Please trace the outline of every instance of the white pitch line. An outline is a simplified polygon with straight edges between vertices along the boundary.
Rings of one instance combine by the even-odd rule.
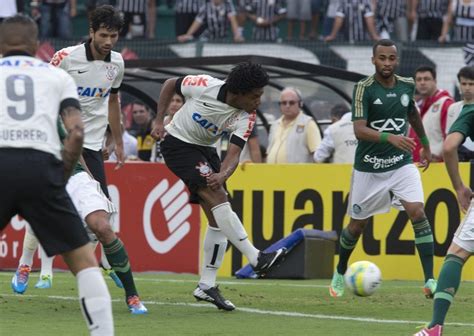
[[[397,320],[380,319],[360,317],[355,317],[334,315],[314,314],[283,311],[277,311],[249,308],[236,308],[237,311],[264,315],[283,316],[301,318],[309,318],[327,320],[335,320],[352,321],[368,323],[397,324],[415,324],[419,325],[427,323],[425,321]],[[169,302],[149,301],[143,301],[143,303],[150,305],[173,306],[184,306],[200,308],[206,308],[213,307],[208,304],[178,302],[174,303]],[[28,297],[35,298],[33,297],[52,299],[56,300],[77,301],[77,297],[59,296],[45,296],[33,295],[1,294],[0,292],[0,296],[13,297]],[[446,325],[470,327],[474,327],[474,323],[449,322],[444,324]],[[122,300],[116,299],[112,299],[112,302],[122,302]]]

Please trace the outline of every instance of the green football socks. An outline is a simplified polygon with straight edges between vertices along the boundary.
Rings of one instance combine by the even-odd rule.
[[[132,273],[127,253],[123,244],[118,238],[110,244],[107,245],[103,245],[105,254],[109,263],[121,281],[124,287],[127,297],[134,295],[138,295],[134,282]]]
[[[341,233],[340,238],[339,261],[337,267],[337,272],[342,275],[344,275],[347,269],[349,259],[357,243],[359,238],[355,238],[348,230],[347,228],[344,228]]]
[[[434,307],[432,320],[429,326],[430,328],[438,324],[443,325],[449,308],[460,285],[462,269],[464,264],[464,260],[456,255],[448,254],[445,259],[439,276],[437,288],[434,298]]]
[[[425,282],[433,278],[433,260],[434,250],[433,237],[430,225],[426,218],[416,222],[412,222],[413,227],[415,234],[415,243],[421,262],[425,278]]]

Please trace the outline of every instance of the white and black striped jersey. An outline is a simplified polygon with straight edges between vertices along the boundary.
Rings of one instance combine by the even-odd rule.
[[[221,5],[216,5],[211,2],[207,2],[200,8],[199,12],[196,17],[196,20],[201,23],[206,25],[206,29],[203,33],[202,37],[210,39],[215,39],[222,38],[226,37],[230,24],[229,23],[229,18],[236,15],[236,12],[234,6],[230,0],[224,0]]]
[[[370,39],[366,26],[365,18],[367,17],[374,16],[371,0],[340,0],[338,8],[336,12],[336,16],[343,17],[344,21],[345,37],[350,41],[365,41]]]
[[[264,19],[268,21],[272,20],[276,16],[285,15],[287,11],[285,5],[285,0],[253,0],[248,2],[245,8],[247,12],[255,15]],[[279,30],[276,25],[272,25],[267,27],[258,27],[256,25],[253,29],[253,39],[263,41],[273,41],[277,39],[279,34]]]
[[[214,146],[217,141],[224,135],[232,135],[238,137],[238,142],[243,146],[251,134],[256,118],[256,113],[248,113],[245,111],[231,106],[226,103],[225,99],[227,92],[227,87],[225,82],[207,75],[198,75],[179,78],[176,84],[176,91],[186,97],[185,103],[175,115],[170,123],[165,127],[168,133],[181,140],[188,143],[204,146]]]
[[[452,10],[454,23],[453,34],[453,40],[461,42],[474,42],[474,0],[453,0],[452,5]]]
[[[61,147],[57,124],[60,109],[69,106],[75,106],[79,108],[77,89],[73,78],[62,69],[58,69],[41,60],[19,53],[8,55],[0,59],[0,117],[0,148],[30,148],[52,154],[61,161],[60,151]]]
[[[407,0],[377,0],[376,12],[377,16],[389,18],[394,19],[401,17],[406,16],[407,6]]]
[[[474,43],[467,43],[463,48],[464,56],[464,60],[466,65],[469,66],[474,66]]]
[[[196,14],[198,13],[200,8],[206,3],[206,0],[176,0],[175,5],[175,9],[176,13],[183,13]]]
[[[443,18],[447,11],[449,0],[419,0],[417,10],[417,14],[419,18]]]
[[[51,61],[52,65],[59,67],[65,70],[73,77],[76,84],[82,111],[82,118],[85,128],[84,147],[95,151],[101,150],[108,121],[108,105],[110,94],[112,93],[116,94],[120,88],[124,74],[124,62],[120,53],[113,51],[103,60],[94,60],[90,46],[90,40],[86,43],[62,49],[55,53]]]
[[[146,13],[148,0],[116,0],[118,1],[117,5],[117,9],[122,12],[126,13],[130,13],[141,14]]]

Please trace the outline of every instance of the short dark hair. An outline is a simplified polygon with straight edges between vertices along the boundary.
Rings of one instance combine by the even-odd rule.
[[[3,20],[0,25],[0,39],[1,43],[19,43],[18,39],[21,38],[26,39],[30,42],[36,43],[38,36],[38,30],[36,22],[28,16],[20,14],[16,14]],[[24,28],[22,35],[16,34],[13,36],[7,36],[11,34],[11,29],[17,29],[10,27],[15,25],[20,26]]]
[[[92,11],[89,15],[89,27],[95,32],[101,28],[105,28],[112,31],[121,31],[124,25],[124,21],[122,15],[113,6],[109,5],[104,5],[98,7]]]
[[[429,65],[422,65],[418,67],[417,67],[415,71],[415,76],[416,78],[416,74],[420,72],[430,72],[436,81],[437,75],[436,71],[434,67]]]
[[[393,40],[387,39],[382,39],[377,41],[376,41],[373,46],[373,56],[375,56],[376,52],[378,46],[384,46],[386,47],[395,46],[397,49],[396,44]]]
[[[466,66],[462,68],[461,68],[458,73],[457,76],[459,82],[461,79],[461,77],[466,78],[470,80],[474,80],[474,66]]]
[[[345,113],[349,112],[350,109],[344,104],[337,104],[333,106],[330,112],[331,117],[334,117],[340,119]]]
[[[260,64],[257,64],[249,62],[240,63],[233,68],[229,74],[226,80],[228,91],[235,94],[245,94],[255,89],[264,87],[268,84],[269,80],[269,76]]]

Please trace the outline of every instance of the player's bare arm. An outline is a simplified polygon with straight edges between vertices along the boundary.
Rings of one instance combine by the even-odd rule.
[[[163,138],[165,133],[164,126],[164,119],[166,111],[171,101],[176,89],[175,88],[176,82],[179,78],[170,78],[165,81],[161,90],[158,102],[157,109],[157,115],[154,121],[153,129],[151,135],[154,139],[158,140]]]
[[[420,152],[420,166],[424,168],[423,172],[428,168],[430,163],[432,160],[432,155],[429,144],[420,115],[417,109],[415,107],[408,111],[408,121],[415,132],[419,138],[422,145],[422,149]]]
[[[357,139],[360,140],[372,142],[382,142],[381,133],[375,130],[368,127],[366,120],[354,120],[354,131]],[[409,152],[411,152],[415,146],[415,141],[408,137],[402,135],[398,135],[389,133],[387,141],[395,147],[403,150]]]
[[[61,112],[61,116],[65,127],[67,131],[67,134],[63,144],[62,156],[64,164],[66,178],[69,178],[82,152],[82,148],[84,137],[84,126],[82,121],[80,109],[70,106],[65,108]]]
[[[120,104],[118,94],[111,92],[109,100],[109,108],[108,119],[111,130],[111,132],[115,142],[115,151],[117,158],[117,162],[116,169],[122,167],[125,161],[125,157],[124,153],[121,126],[121,117]]]
[[[228,149],[225,159],[222,163],[221,170],[219,173],[214,173],[207,177],[207,183],[209,187],[213,190],[217,190],[222,187],[225,182],[233,173],[237,167],[239,163],[239,159],[240,155],[242,149],[238,146],[230,142]]]
[[[446,168],[454,189],[456,191],[459,204],[460,204],[463,211],[467,211],[471,201],[472,193],[471,189],[465,186],[462,181],[459,171],[459,160],[457,151],[460,144],[464,143],[464,135],[458,132],[455,132],[448,135],[443,144],[443,154]]]

